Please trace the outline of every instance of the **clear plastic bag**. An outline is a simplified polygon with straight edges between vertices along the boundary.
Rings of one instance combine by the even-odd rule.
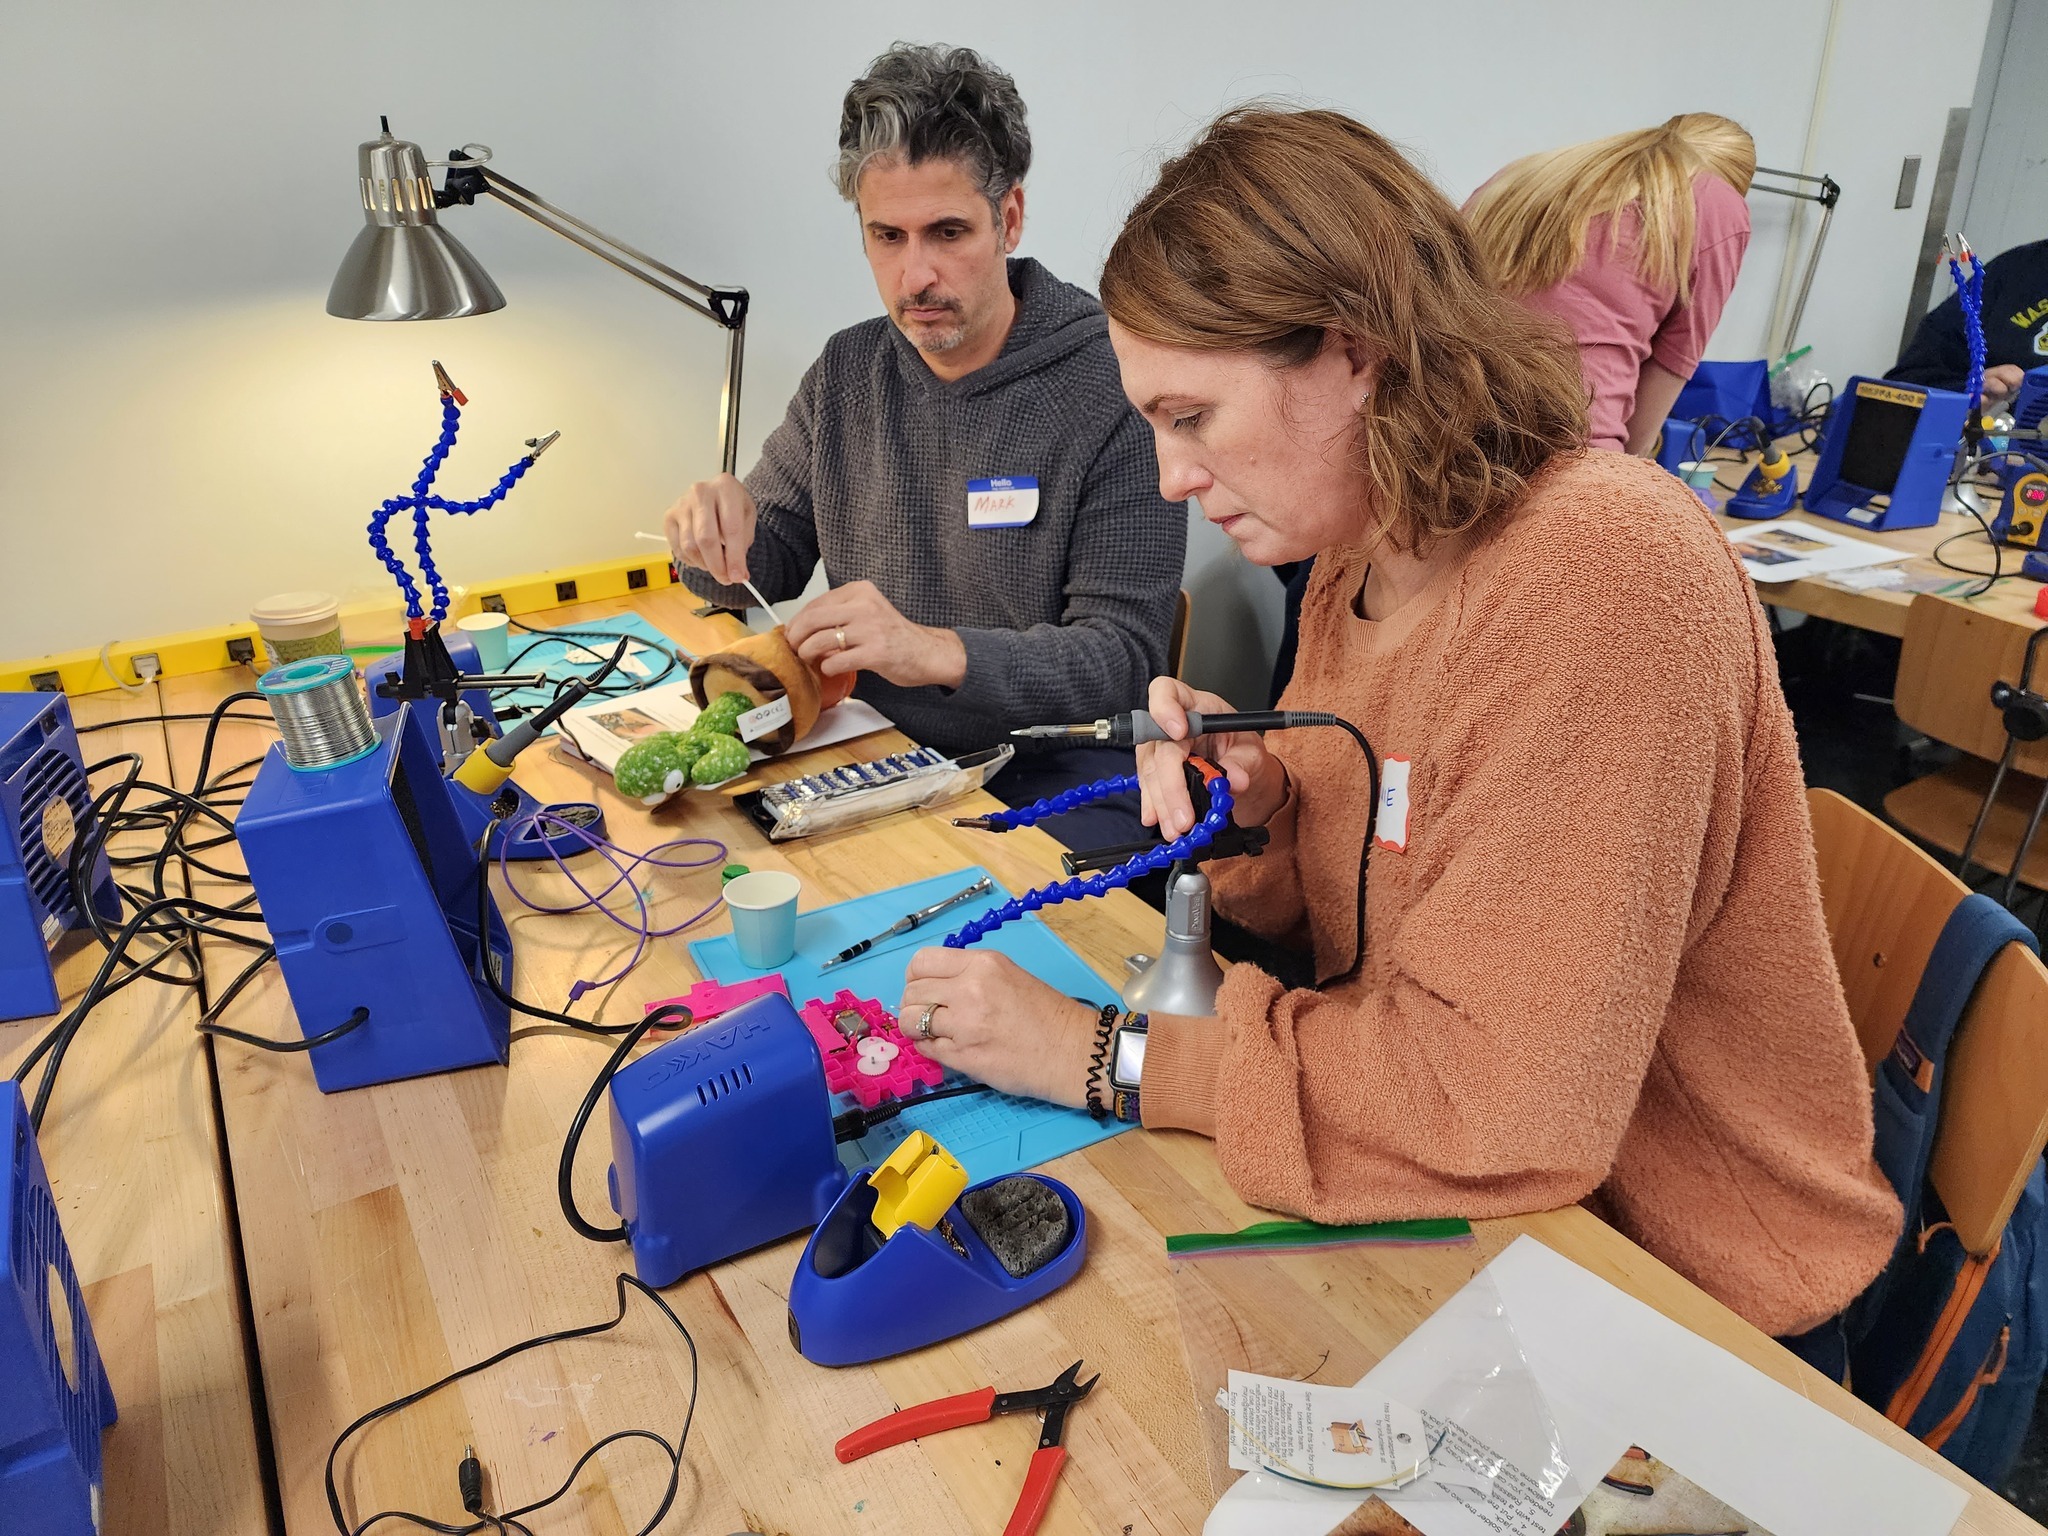
[[[739,805],[775,842],[787,841],[845,829],[902,811],[928,808],[979,790],[1014,757],[1014,748],[1007,744],[950,759],[927,750],[809,776],[736,797]]]
[[[1420,1527],[1500,1532],[1504,1536],[1550,1536],[1564,1525],[1591,1485],[1566,1463],[1559,1427],[1534,1378],[1498,1290],[1488,1274],[1469,1272],[1479,1254],[1462,1246],[1423,1259],[1408,1249],[1400,1265],[1409,1286],[1433,1298],[1440,1275],[1454,1292],[1437,1311],[1429,1338],[1451,1341],[1440,1351],[1414,1335],[1389,1352],[1391,1383],[1361,1332],[1376,1331],[1377,1319],[1357,1317],[1336,1301],[1355,1291],[1360,1253],[1215,1255],[1169,1262],[1195,1400],[1203,1405],[1202,1446],[1217,1502],[1204,1536],[1315,1536],[1332,1531],[1405,1533]],[[1278,1475],[1229,1469],[1227,1416],[1211,1405],[1233,1369],[1292,1379],[1350,1383],[1373,1373],[1375,1387],[1423,1412],[1436,1470],[1405,1487],[1373,1495],[1311,1486]],[[1317,1271],[1335,1262],[1352,1269],[1340,1290]]]

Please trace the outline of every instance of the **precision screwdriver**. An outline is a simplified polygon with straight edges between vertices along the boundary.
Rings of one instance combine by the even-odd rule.
[[[1010,731],[1013,738],[1085,741],[1124,747],[1173,740],[1148,712],[1137,710],[1088,723],[1036,725]],[[1246,733],[1340,724],[1337,716],[1329,712],[1290,710],[1204,714],[1191,710],[1186,712],[1187,739],[1209,734]]]
[[[991,877],[984,876],[967,887],[925,908],[906,915],[888,928],[837,953],[818,967],[822,971],[850,961],[866,953],[881,941],[912,931],[955,905],[990,893],[993,889]]]

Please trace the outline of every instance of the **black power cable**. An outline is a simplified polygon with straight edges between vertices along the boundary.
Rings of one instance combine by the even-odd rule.
[[[656,1028],[688,1029],[694,1015],[682,1005],[670,1004],[650,1010],[642,1020],[627,1027],[614,1052],[594,1078],[567,1131],[558,1164],[558,1200],[567,1223],[579,1235],[593,1242],[624,1242],[629,1235],[623,1224],[610,1228],[598,1228],[584,1218],[576,1203],[573,1188],[574,1162],[582,1135],[599,1099],[645,1034]]]
[[[616,1276],[618,1314],[608,1321],[541,1335],[507,1347],[486,1359],[453,1372],[434,1383],[359,1416],[339,1434],[330,1449],[325,1468],[325,1491],[330,1514],[338,1536],[361,1536],[383,1522],[400,1522],[444,1536],[473,1536],[477,1532],[514,1530],[532,1536],[523,1519],[560,1501],[573,1490],[585,1467],[609,1446],[633,1440],[651,1441],[670,1461],[670,1473],[659,1505],[633,1536],[650,1536],[674,1505],[698,1399],[701,1368],[694,1337],[659,1292],[623,1271]],[[516,1508],[490,1514],[482,1509],[480,1466],[475,1479],[474,1520],[466,1523],[447,1522],[407,1511],[386,1509],[351,1526],[343,1510],[334,1470],[344,1445],[368,1426],[407,1409],[457,1383],[491,1369],[517,1355],[543,1346],[597,1336],[621,1326],[627,1314],[628,1286],[646,1296],[676,1330],[688,1347],[692,1376],[683,1423],[673,1444],[652,1430],[637,1429],[617,1431],[598,1438],[575,1462],[566,1478],[553,1492]],[[466,1507],[471,1506],[473,1452],[466,1449],[458,1468],[458,1485]]]

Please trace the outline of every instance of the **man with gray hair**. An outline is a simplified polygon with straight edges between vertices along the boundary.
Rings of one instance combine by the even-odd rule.
[[[836,184],[859,213],[864,248],[887,313],[831,337],[744,483],[728,474],[691,486],[666,515],[667,538],[692,591],[738,607],[748,578],[774,603],[801,594],[820,560],[831,587],[787,621],[791,644],[826,676],[859,672],[856,691],[917,739],[952,753],[994,744],[1016,724],[1093,719],[1142,705],[1151,678],[1162,673],[1185,558],[1186,510],[1161,498],[1151,432],[1125,400],[1100,305],[1029,258],[1017,258],[1031,148],[1023,104],[1010,77],[967,49],[899,44],[876,60],[843,101]],[[991,787],[1015,804],[1130,768],[1130,753],[1069,747],[1016,762]],[[1094,846],[1139,835],[1134,807],[1047,824],[1073,846]]]

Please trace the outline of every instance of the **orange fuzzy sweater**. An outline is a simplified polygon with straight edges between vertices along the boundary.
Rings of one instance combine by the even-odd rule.
[[[1902,1213],[1872,1157],[1872,1099],[1823,924],[1796,742],[1761,611],[1734,554],[1697,500],[1657,466],[1618,454],[1581,454],[1552,463],[1492,536],[1382,622],[1357,616],[1367,559],[1356,549],[1324,552],[1303,602],[1299,659],[1285,706],[1333,710],[1360,725],[1382,758],[1410,763],[1405,846],[1372,850],[1362,972],[1323,991],[1289,990],[1251,965],[1230,971],[1214,1019],[1155,1019],[1141,1096],[1145,1122],[1213,1134],[1225,1175],[1248,1201],[1326,1221],[1519,1214],[1579,1201],[1767,1332],[1786,1336],[1819,1324],[1854,1297],[1889,1257]],[[1268,738],[1292,783],[1265,855],[1210,864],[1218,910],[1265,936],[1311,948],[1322,978],[1353,962],[1357,873],[1369,794],[1362,756],[1347,735],[1318,729]]]

